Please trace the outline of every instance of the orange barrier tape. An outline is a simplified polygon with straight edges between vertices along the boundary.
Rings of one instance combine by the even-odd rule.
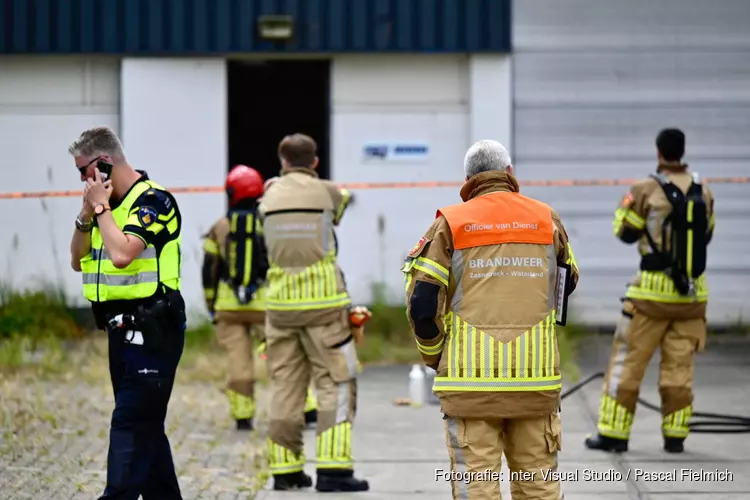
[[[632,185],[640,179],[562,179],[560,180],[519,180],[520,186],[541,187],[606,186],[621,186]],[[380,189],[445,188],[450,187],[459,188],[465,183],[461,182],[435,181],[437,182],[400,182],[338,183],[339,187],[351,190]],[[72,191],[45,191],[0,193],[0,199],[52,198],[81,197],[83,191]],[[206,186],[204,187],[186,187],[168,188],[172,194],[204,193],[224,193],[224,186]],[[711,177],[702,179],[704,183],[711,184],[745,184],[750,183],[750,177]]]

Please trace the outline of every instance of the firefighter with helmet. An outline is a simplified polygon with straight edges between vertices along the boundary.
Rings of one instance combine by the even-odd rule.
[[[202,277],[206,306],[215,323],[217,340],[228,353],[228,381],[226,389],[230,404],[230,412],[240,430],[252,430],[255,411],[253,354],[253,332],[258,339],[265,339],[265,290],[264,283],[268,265],[261,220],[257,215],[257,208],[264,191],[264,180],[257,170],[244,165],[236,165],[227,176],[225,187],[229,200],[229,212],[217,221],[204,237],[203,249],[204,253]],[[305,419],[309,423],[316,421],[316,401],[308,388]]]

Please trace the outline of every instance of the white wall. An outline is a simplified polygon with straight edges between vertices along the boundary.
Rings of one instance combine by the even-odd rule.
[[[80,182],[66,148],[85,128],[107,124],[120,133],[130,162],[166,187],[223,185],[226,159],[226,85],[223,59],[125,59],[121,62],[104,59],[89,60],[55,58],[0,58],[0,170],[3,174],[2,192],[12,191],[80,189]],[[335,57],[332,72],[332,177],[336,182],[462,181],[462,156],[472,140],[490,137],[511,143],[510,64],[509,56],[417,55],[359,55]],[[395,303],[403,301],[403,278],[399,270],[406,254],[426,230],[439,207],[460,201],[458,188],[355,190],[356,201],[339,228],[340,260],[356,302],[371,301],[370,283],[385,280]],[[1,277],[25,284],[33,276],[61,281],[67,292],[81,302],[80,276],[68,268],[68,243],[80,202],[76,197],[4,201],[0,222],[6,230],[0,234]],[[200,236],[225,209],[222,194],[177,194],[184,217],[183,290],[192,312],[203,312],[200,278],[201,251]],[[363,145],[383,141],[387,143],[425,143],[430,149],[427,161],[369,162],[363,158]],[[378,236],[378,217],[385,221],[384,235]]]
[[[68,147],[84,129],[103,124],[117,130],[119,126],[119,62],[113,58],[17,57],[0,57],[0,181],[0,192],[56,190],[81,190],[81,183],[72,158],[67,153]],[[34,287],[44,282],[62,286],[69,295],[83,304],[80,276],[70,268],[68,250],[76,216],[81,206],[81,198],[49,198],[0,200],[0,279],[19,287]]]
[[[336,57],[333,64],[332,85],[332,179],[337,182],[380,182],[463,181],[462,163],[464,154],[472,139],[489,138],[511,141],[510,65],[507,56],[419,55],[358,55]],[[399,270],[406,255],[432,222],[438,208],[461,201],[458,188],[432,188],[428,189],[387,189],[355,190],[356,201],[345,217],[337,234],[340,242],[339,261],[345,273],[353,299],[358,302],[371,301],[370,284],[376,281],[386,282],[392,303],[403,302],[403,277]],[[417,143],[429,146],[429,157],[416,161],[367,161],[363,155],[363,146],[372,143]],[[378,233],[378,221],[384,220],[384,233]]]
[[[122,138],[128,159],[134,167],[148,172],[151,179],[167,188],[193,186],[223,186],[225,180],[227,149],[227,94],[225,60],[217,58],[203,59],[181,58],[125,58],[122,62]],[[190,312],[205,313],[201,280],[202,236],[226,209],[224,193],[175,194],[183,217],[182,240],[183,261],[182,268],[182,291]]]

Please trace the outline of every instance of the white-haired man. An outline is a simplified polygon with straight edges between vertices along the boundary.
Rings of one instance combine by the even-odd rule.
[[[562,493],[558,479],[547,473],[557,468],[557,454],[561,447],[561,426],[559,414],[561,380],[554,326],[556,322],[558,271],[562,267],[570,278],[563,292],[568,296],[578,283],[578,271],[565,229],[557,213],[546,204],[521,195],[507,150],[498,142],[486,140],[473,144],[465,154],[465,183],[460,192],[464,203],[438,209],[435,221],[410,252],[402,269],[406,278],[407,312],[420,354],[426,365],[438,371],[433,388],[441,403],[452,470],[463,473],[493,471],[499,478],[504,453],[511,473],[512,499],[559,500]],[[501,498],[498,480],[465,482],[455,474],[452,483],[453,498]]]
[[[71,244],[71,264],[74,270],[82,273],[83,294],[91,303],[98,328],[109,330],[109,366],[115,401],[111,423],[105,491],[99,500],[136,500],[142,495],[143,499],[182,500],[169,443],[163,426],[177,368],[184,345],[185,319],[184,302],[180,292],[181,233],[181,216],[175,198],[162,187],[148,179],[146,172],[134,170],[127,161],[119,138],[109,128],[99,127],[85,131],[68,149],[85,184],[83,207],[76,221],[76,227]]]

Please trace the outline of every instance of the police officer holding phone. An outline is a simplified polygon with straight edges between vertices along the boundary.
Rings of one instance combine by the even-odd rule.
[[[186,322],[183,299],[180,292],[181,240],[181,215],[174,196],[149,179],[146,172],[134,170],[127,161],[120,140],[110,128],[100,127],[85,131],[70,147],[69,151],[85,184],[83,206],[77,218],[71,245],[71,267],[82,274],[83,294],[91,303],[98,328],[108,330],[110,375],[115,397],[109,440],[106,489],[99,500],[175,500],[182,499],[164,423],[178,364],[183,351]]]

